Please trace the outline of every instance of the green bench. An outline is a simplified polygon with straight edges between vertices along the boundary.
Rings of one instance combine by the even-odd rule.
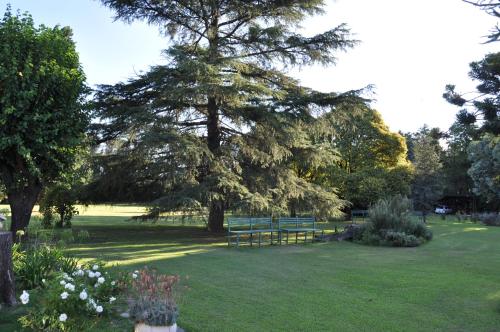
[[[305,237],[304,242],[308,241],[307,240],[307,234],[312,232],[312,242],[314,242],[315,234],[319,232],[324,236],[324,230],[316,227],[316,221],[314,217],[293,217],[291,218],[279,218],[278,222],[279,236],[279,242],[281,245],[283,234],[286,234],[286,242],[288,245],[289,239],[289,233],[295,233],[296,237],[295,243],[298,244],[298,234],[303,232]]]
[[[368,210],[351,210],[351,221],[355,222],[355,217],[363,218],[363,219],[368,217]]]
[[[279,233],[279,230],[274,228],[271,217],[265,217],[263,218],[228,218],[227,222],[228,234],[227,233],[228,241],[228,246],[231,246],[231,244],[235,244],[239,246],[241,236],[245,235],[249,236],[250,244],[253,247],[253,239],[255,233],[258,238],[258,244],[260,248],[262,241],[262,234],[270,233],[270,243],[273,244],[273,233]],[[236,237],[236,241],[231,241]]]

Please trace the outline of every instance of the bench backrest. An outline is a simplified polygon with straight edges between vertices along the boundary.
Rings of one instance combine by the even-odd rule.
[[[351,213],[351,217],[367,217],[368,215],[368,210],[352,210]]]
[[[301,228],[299,227],[305,226],[315,228],[315,225],[316,221],[315,217],[282,217],[284,218],[279,218],[278,222],[278,226],[280,229],[284,226],[292,226],[296,228]]]
[[[235,228],[242,229],[249,229],[249,230],[266,228],[267,230],[272,228],[272,217],[236,217],[234,218],[228,218],[227,221],[228,227],[228,231]]]

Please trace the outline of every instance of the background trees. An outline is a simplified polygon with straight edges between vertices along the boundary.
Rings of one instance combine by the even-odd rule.
[[[85,77],[81,69],[70,29],[58,27],[50,28],[43,26],[36,28],[30,15],[15,15],[8,9],[0,23],[0,101],[0,176],[5,186],[12,213],[11,232],[25,228],[28,224],[33,207],[43,187],[60,176],[73,161],[78,147],[82,142],[88,118],[82,108],[82,97],[86,91],[84,83]]]
[[[405,139],[401,134],[391,132],[378,111],[361,104],[342,105],[334,112],[326,114],[322,119],[327,133],[326,138],[334,151],[336,158],[332,158],[332,165],[326,169],[322,180],[328,183],[334,188],[339,188],[339,193],[341,197],[351,202],[357,208],[367,208],[380,199],[385,197],[397,195],[409,195],[412,168],[407,159],[407,149]]]
[[[225,210],[229,208],[256,211],[284,210],[290,199],[315,199],[320,192],[323,197],[330,197],[331,209],[339,211],[334,192],[324,192],[319,185],[306,181],[288,167],[293,164],[294,151],[303,149],[308,143],[302,127],[314,121],[316,115],[329,110],[342,101],[354,98],[356,94],[320,93],[300,86],[298,82],[283,73],[283,66],[304,65],[313,63],[334,64],[333,52],[350,48],[356,43],[349,38],[349,31],[344,24],[315,36],[307,37],[299,34],[297,29],[301,21],[308,16],[322,13],[323,1],[177,1],[161,2],[146,0],[102,0],[104,4],[116,11],[116,18],[126,21],[143,20],[156,25],[171,39],[171,46],[165,53],[168,65],[152,67],[150,71],[125,83],[109,86],[101,86],[97,95],[96,116],[101,120],[96,136],[100,142],[111,139],[119,141],[124,146],[149,156],[151,161],[144,172],[166,184],[166,195],[157,200],[159,211],[195,209],[207,209],[209,230],[222,231]]]
[[[413,155],[414,177],[411,190],[411,196],[413,200],[414,209],[423,213],[424,221],[426,214],[433,210],[434,206],[441,197],[442,193],[443,180],[441,171],[442,167],[439,144],[432,135],[432,131],[424,126],[415,136],[413,142]]]

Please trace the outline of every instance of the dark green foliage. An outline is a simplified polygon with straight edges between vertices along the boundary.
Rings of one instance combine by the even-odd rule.
[[[499,213],[495,213],[491,212],[493,213],[482,213],[477,215],[476,218],[480,220],[484,225],[491,226],[500,226],[500,215]]]
[[[455,85],[446,85],[446,92],[442,95],[446,100],[452,104],[462,108],[457,115],[457,120],[464,125],[472,125],[476,123],[481,124],[479,129],[480,133],[490,133],[496,135],[500,135],[500,52],[486,55],[481,61],[471,63],[469,75],[473,80],[480,83],[476,86],[477,92],[466,94],[461,94],[455,91]]]
[[[411,207],[411,201],[401,196],[395,196],[388,199],[381,199],[369,209],[369,218],[367,223],[357,230],[354,236],[354,240],[361,243],[372,245],[382,245],[402,247],[410,247],[417,246],[432,239],[432,232],[427,228],[423,222],[412,220],[410,215]]]
[[[470,144],[468,150],[468,157],[471,164],[468,173],[474,183],[473,192],[483,197],[489,202],[493,203],[493,205],[497,210],[500,206],[500,135],[484,134],[480,141],[475,141]]]
[[[88,118],[82,108],[83,97],[86,90],[84,83],[85,77],[81,68],[70,28],[57,26],[53,28],[42,26],[36,28],[30,15],[15,15],[8,9],[0,23],[0,99],[0,177],[5,187],[12,212],[11,232],[26,228],[28,224],[32,209],[44,185],[56,180],[73,162],[79,146],[82,142]]]
[[[28,290],[43,286],[43,279],[48,280],[52,278],[54,274],[62,271],[70,274],[77,269],[78,259],[71,257],[65,255],[62,249],[46,244],[31,245],[24,248],[21,244],[16,244],[14,250],[13,256],[14,272],[19,288]]]
[[[69,185],[62,183],[56,183],[45,189],[39,203],[39,210],[42,214],[43,217],[42,222],[45,227],[51,227],[55,222],[55,226],[59,228],[66,227],[71,227],[71,220],[73,216],[78,214],[78,211],[75,206],[77,202],[77,191]],[[54,218],[57,214],[58,219]]]
[[[222,231],[225,210],[243,210],[249,213],[286,213],[294,202],[302,209],[321,206],[319,214],[339,214],[345,202],[338,199],[333,189],[321,186],[300,175],[293,167],[299,162],[304,169],[316,168],[314,161],[321,150],[316,148],[309,131],[317,115],[327,112],[340,103],[355,100],[359,103],[358,92],[338,93],[322,93],[300,86],[297,81],[282,72],[283,66],[335,63],[334,52],[352,47],[356,42],[351,39],[345,24],[311,37],[301,36],[296,29],[305,18],[323,11],[324,1],[198,1],[102,0],[103,4],[115,11],[117,18],[125,21],[144,20],[159,27],[171,41],[171,47],[164,52],[168,61],[167,65],[157,66],[125,83],[100,87],[96,95],[95,114],[101,121],[94,127],[96,142],[111,141],[116,148],[109,153],[115,156],[143,155],[141,169],[130,171],[145,183],[154,179],[162,186],[161,197],[155,201],[155,211],[184,211],[208,214],[208,228],[213,231]]]

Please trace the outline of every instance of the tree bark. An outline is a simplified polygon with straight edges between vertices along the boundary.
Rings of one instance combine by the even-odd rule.
[[[221,134],[220,130],[218,108],[217,102],[215,97],[210,97],[208,100],[207,132],[207,142],[209,150],[211,151],[215,159],[219,159],[220,155]],[[208,230],[212,232],[223,232],[224,214],[224,203],[223,199],[216,198],[212,198],[209,208]],[[209,165],[213,162],[209,162],[208,172],[208,176],[213,175],[213,171]],[[216,186],[215,188],[211,188],[211,191],[215,192],[218,196],[221,194]]]
[[[9,306],[12,306],[16,304],[15,291],[15,281],[13,272],[12,255],[12,234],[9,232],[0,232],[0,303],[5,303]]]
[[[20,230],[25,230],[29,223],[31,216],[33,208],[37,200],[42,188],[41,185],[29,185],[31,186],[24,187],[18,190],[12,190],[8,191],[8,199],[11,209],[11,231],[13,235],[14,239],[16,239],[16,232]]]

